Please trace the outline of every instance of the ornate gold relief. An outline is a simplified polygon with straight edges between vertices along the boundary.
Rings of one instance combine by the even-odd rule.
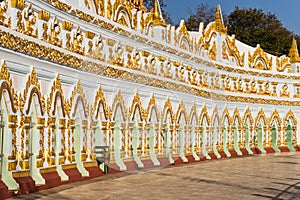
[[[210,126],[211,122],[208,111],[207,110],[206,104],[205,103],[200,113],[200,117],[199,118],[200,122],[199,125],[202,126],[204,125],[204,119],[206,119],[207,123],[206,125]]]
[[[300,59],[297,46],[297,42],[295,38],[293,36],[292,44],[289,52],[290,62],[292,63],[296,62],[300,62]]]
[[[272,70],[272,58],[273,57],[269,58],[266,52],[261,48],[259,44],[258,44],[256,49],[253,54],[252,56],[249,51],[248,62],[250,68],[253,68],[261,70]]]
[[[120,90],[119,89],[115,97],[114,98],[113,105],[112,103],[113,116],[112,116],[114,121],[115,120],[116,120],[116,111],[118,104],[121,108],[121,111],[123,116],[123,120],[125,120],[127,117],[127,111],[122,95]]]
[[[147,109],[145,112],[147,114],[147,118],[150,122],[151,121],[152,111],[153,107],[154,109],[154,110],[156,114],[155,117],[156,115],[156,120],[159,121],[160,117],[159,115],[160,113],[158,109],[158,106],[157,106],[154,94],[153,93],[148,104]]]
[[[38,12],[38,19],[41,19],[47,22],[49,21],[50,17],[50,13],[43,10],[42,10]]]
[[[182,113],[184,116],[185,122],[186,124],[189,120],[185,106],[183,100],[179,103],[175,117],[177,123],[180,123],[180,118]]]
[[[285,97],[289,98],[290,96],[290,92],[288,90],[289,88],[287,84],[288,83],[284,83],[282,86],[280,93],[280,97]]]
[[[285,57],[281,58],[276,57],[276,67],[277,71],[282,72],[286,71],[287,72],[291,72],[291,66],[290,59],[289,57]]]
[[[140,98],[140,97],[137,91],[136,91],[135,95],[132,101],[131,105],[129,109],[129,118],[130,116],[131,120],[136,119],[135,116],[137,111],[139,111],[140,115],[140,121],[142,121],[147,117],[144,114],[144,109],[143,111],[142,104]]]
[[[11,17],[7,17],[7,13],[6,15],[8,8],[8,2],[7,0],[3,0],[0,4],[0,25],[2,25],[9,28],[11,27]]]
[[[38,33],[38,29],[36,28],[35,27],[36,22],[36,18],[32,4],[28,4],[30,5],[24,10],[24,30],[20,31],[30,36],[37,37]]]
[[[104,115],[106,120],[110,119],[111,117],[111,110],[110,112],[109,108],[106,103],[105,97],[103,93],[102,87],[100,86],[97,91],[94,101],[94,105],[93,108],[96,112],[95,111],[96,117],[94,118],[98,119],[100,115],[101,116],[99,112],[100,112],[100,104],[102,104],[104,112]],[[104,120],[104,119],[100,119],[103,120]]]
[[[168,122],[172,124],[174,122],[174,118],[172,109],[172,105],[169,97],[168,97],[164,105],[163,112],[163,117],[165,118],[161,119],[165,122],[168,113],[169,111],[170,115],[172,121],[170,122]]]
[[[221,118],[222,120],[222,124],[227,124],[225,122],[227,119],[228,123],[227,125],[232,125],[233,120],[230,116],[229,111],[227,105],[224,110]]]
[[[244,114],[243,119],[243,123],[245,126],[248,121],[251,122],[247,125],[253,125],[254,124],[254,120],[250,109],[248,106]]]
[[[49,42],[54,45],[61,47],[62,45],[62,40],[60,36],[61,28],[56,16],[55,16],[52,21],[50,25],[50,31]]]
[[[11,7],[21,9],[19,10],[23,10],[25,6],[25,4],[24,0],[12,0],[10,1],[11,3]]]
[[[234,35],[231,41],[229,37],[226,33],[226,37],[225,41],[227,41],[223,43],[225,46],[225,48],[228,48],[228,55],[230,56],[232,56],[236,59],[234,59],[232,61],[237,64],[237,66],[244,67],[244,61],[245,53],[241,54],[235,43],[235,37]]]
[[[74,107],[75,109],[75,111],[73,113],[73,117],[75,116],[78,103],[79,103],[79,100],[81,100],[83,104],[84,108],[84,113],[87,118],[88,108],[88,106],[84,91],[83,92],[83,88],[81,84],[80,79],[75,86],[72,92],[72,94],[69,100],[71,108]],[[76,103],[76,105],[75,106],[72,104]],[[75,102],[73,101],[78,100]]]
[[[257,124],[261,123],[261,119],[262,119],[264,124],[261,125],[268,125],[269,123],[268,118],[266,117],[264,112],[262,108],[261,108],[258,113],[255,119],[255,125],[259,125]]]
[[[63,30],[72,31],[73,27],[73,24],[67,21],[63,21],[62,24],[62,28]]]

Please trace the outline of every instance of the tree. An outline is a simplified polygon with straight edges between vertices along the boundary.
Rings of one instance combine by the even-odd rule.
[[[167,5],[163,0],[159,0],[159,2],[161,9],[162,15],[165,20],[167,24],[173,24],[172,20],[169,13],[164,9],[168,6]],[[153,9],[153,0],[144,0],[143,3],[146,8],[147,8],[148,12],[152,9]]]
[[[211,22],[214,21],[215,17],[215,8],[209,7],[207,3],[206,4],[202,3],[203,4],[198,5],[195,13],[190,9],[188,10],[189,16],[186,21],[186,26],[188,30],[193,31],[198,31],[200,23],[203,22],[205,27],[206,26]]]
[[[291,44],[291,39],[294,34],[290,31],[285,28],[275,14],[269,13],[264,13],[261,9],[249,8],[248,9],[236,7],[234,11],[228,15],[228,34],[235,34],[237,39],[242,42],[254,47],[259,43],[263,49],[271,54],[279,56],[283,54],[288,55]]]

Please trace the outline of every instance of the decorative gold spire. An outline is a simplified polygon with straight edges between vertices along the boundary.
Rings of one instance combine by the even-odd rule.
[[[152,19],[154,26],[160,25],[162,26],[166,26],[165,20],[162,17],[159,9],[159,5],[158,0],[154,0],[153,4],[154,6],[152,12]]]
[[[290,61],[291,63],[296,62],[300,62],[300,59],[297,47],[297,42],[295,38],[293,36],[293,39],[291,47],[289,53]]]
[[[222,33],[226,34],[227,32],[227,27],[224,26],[224,24],[221,11],[220,5],[217,5],[216,10],[215,25],[215,30],[221,33]]]

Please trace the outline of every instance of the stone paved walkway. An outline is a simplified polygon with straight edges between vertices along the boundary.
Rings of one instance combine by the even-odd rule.
[[[140,200],[149,199],[153,200],[184,199],[228,199],[232,200],[237,199],[300,199],[300,152],[293,155],[283,154],[276,156],[272,154],[264,156],[258,155],[253,156],[229,159],[207,161],[196,163],[166,168],[158,169],[146,172],[136,172],[116,174],[102,177],[84,182],[75,183],[36,193],[16,198],[29,199],[78,199],[129,200]]]

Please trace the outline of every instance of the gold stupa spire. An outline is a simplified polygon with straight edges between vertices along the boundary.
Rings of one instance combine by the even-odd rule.
[[[165,20],[163,18],[160,12],[159,5],[159,4],[158,0],[152,0],[154,1],[153,4],[154,6],[152,12],[152,19],[154,26],[160,25],[162,26],[166,26]]]
[[[215,25],[215,30],[221,33],[222,33],[226,34],[227,32],[227,27],[224,26],[224,24],[222,16],[221,9],[220,5],[217,5],[216,10],[215,23],[214,21]]]
[[[300,62],[299,54],[298,51],[297,46],[297,42],[295,38],[293,36],[293,39],[291,47],[289,52],[290,62]]]

